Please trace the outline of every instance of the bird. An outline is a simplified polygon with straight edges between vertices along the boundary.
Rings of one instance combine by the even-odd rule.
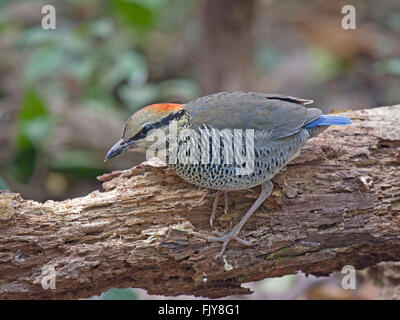
[[[209,223],[212,228],[220,196],[224,194],[226,214],[228,210],[228,191],[241,190],[261,186],[261,193],[239,222],[227,234],[214,230],[215,238],[198,233],[199,237],[211,242],[222,242],[222,246],[215,259],[223,256],[230,241],[235,240],[244,245],[249,246],[254,244],[239,237],[239,233],[255,211],[271,195],[273,188],[272,178],[289,162],[298,156],[301,148],[308,139],[312,138],[332,125],[347,125],[352,123],[350,118],[334,115],[323,115],[320,109],[307,107],[314,101],[278,94],[236,91],[237,92],[220,92],[201,97],[184,104],[172,103],[159,103],[150,105],[138,110],[126,121],[121,139],[114,144],[105,156],[105,162],[125,151],[144,148],[148,150],[152,144],[158,146],[159,153],[165,156],[166,163],[182,178],[190,183],[200,187],[217,190],[213,204]],[[158,132],[158,138],[164,134],[168,138],[149,139],[153,132]],[[200,154],[204,157],[200,160],[193,155]],[[176,156],[171,150],[178,152],[182,156]],[[191,161],[186,161],[184,156],[191,157]],[[248,163],[240,161],[244,158],[249,159]],[[173,133],[181,138],[174,140]],[[191,139],[185,139],[178,135],[186,137],[191,135]]]

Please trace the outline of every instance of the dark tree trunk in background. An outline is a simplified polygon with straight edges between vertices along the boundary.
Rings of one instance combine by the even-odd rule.
[[[202,34],[201,39],[198,44],[196,64],[198,79],[204,94],[220,91],[245,90],[250,90],[252,86],[252,72],[253,50],[252,26],[255,4],[255,0],[207,0],[199,2],[199,8],[200,22],[202,29]]]

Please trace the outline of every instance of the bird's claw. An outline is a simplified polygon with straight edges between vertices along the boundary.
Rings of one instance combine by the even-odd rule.
[[[234,239],[240,243],[246,246],[252,246],[253,244],[253,243],[246,240],[242,239],[236,235],[237,236],[234,236],[230,239]],[[229,233],[227,234],[225,234],[216,230],[215,230],[212,232],[219,236],[219,238],[214,238],[212,239],[217,239],[213,241],[219,241],[223,242],[223,238],[229,235]],[[217,240],[219,239],[221,239],[222,240]]]
[[[221,257],[224,253],[229,242],[233,239],[246,246],[250,246],[254,244],[253,243],[240,238],[236,233],[238,232],[234,229],[229,232],[229,233],[225,234],[221,232],[215,230],[212,232],[219,236],[217,237],[210,237],[200,234],[195,233],[198,237],[203,239],[209,242],[221,242],[223,243],[222,247],[220,251],[216,256],[215,259],[217,259]]]
[[[215,227],[214,226],[215,214],[214,212],[210,217],[209,222],[211,228]]]

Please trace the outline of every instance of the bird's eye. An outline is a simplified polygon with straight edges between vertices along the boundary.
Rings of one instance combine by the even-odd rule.
[[[146,124],[144,127],[144,128],[145,131],[149,131],[150,130],[152,126],[150,124]]]

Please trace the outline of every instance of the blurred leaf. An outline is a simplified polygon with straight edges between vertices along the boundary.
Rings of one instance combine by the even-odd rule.
[[[275,69],[273,68],[279,65],[279,59],[281,59],[284,53],[279,49],[271,45],[267,46],[263,46],[255,49],[255,62],[257,66],[257,69],[260,68],[265,71],[269,71]]]
[[[399,32],[400,32],[400,13],[398,12],[392,12],[387,18],[386,22],[389,27],[392,31]]]
[[[112,20],[110,19],[104,18],[93,22],[90,25],[89,31],[92,36],[98,36],[96,37],[106,38],[112,35],[112,34],[114,30],[114,25]]]
[[[313,63],[313,71],[315,75],[316,81],[321,82],[325,82],[335,77],[339,74],[344,71],[344,64],[342,64],[335,55],[328,51],[320,48],[314,48],[311,51],[311,60]]]
[[[187,79],[173,79],[161,82],[159,85],[149,84],[139,87],[134,87],[127,85],[123,86],[119,91],[120,97],[124,101],[131,111],[135,111],[142,107],[154,102],[158,100],[166,102],[179,102],[191,100],[198,96],[200,91],[195,81]]]
[[[63,52],[69,54],[73,56],[82,55],[86,56],[88,54],[93,50],[92,44],[89,40],[86,34],[82,34],[78,32],[78,30],[74,31],[66,29],[65,32],[60,32],[56,42],[57,48]]]
[[[400,75],[400,58],[393,58],[385,60],[379,61],[374,66],[377,71],[382,74],[387,74]]]
[[[37,26],[34,26],[22,32],[17,45],[21,47],[26,47],[40,45],[45,43],[49,43],[53,42],[57,40],[56,33],[57,32],[49,32]]]
[[[147,105],[153,102],[157,99],[159,91],[157,86],[153,84],[148,84],[141,87],[133,87],[126,85],[121,88],[119,92],[121,98],[126,104],[131,111],[135,111],[142,107]]]
[[[139,85],[145,83],[148,77],[148,69],[146,61],[143,56],[136,52],[132,51],[127,51],[117,57],[117,60],[109,70],[105,72],[104,77],[100,81],[102,85],[108,90],[112,90],[116,85],[125,80],[134,85]]]
[[[12,1],[13,0],[0,0],[0,8],[4,6],[8,3]]]
[[[21,121],[29,120],[31,119],[39,116],[43,116],[48,115],[48,111],[47,111],[43,102],[35,90],[29,88],[25,91],[24,96],[24,98],[21,109],[20,108],[19,119]]]
[[[112,0],[111,3],[114,11],[118,18],[131,25],[138,28],[142,28],[146,29],[154,25],[155,17],[155,12],[150,9],[145,2],[136,0]]]
[[[36,147],[36,148],[40,148],[44,142],[45,142],[49,139],[53,125],[52,119],[48,115],[41,117],[36,117],[28,121],[22,121],[20,125],[20,134],[23,136],[28,138],[32,145]]]
[[[276,294],[281,293],[287,290],[293,285],[296,280],[296,275],[287,275],[287,276],[272,278],[266,279],[261,281],[261,287],[263,291],[270,293]]]
[[[112,109],[116,106],[116,102],[114,98],[108,92],[104,90],[100,90],[97,86],[91,86],[86,90],[84,99],[83,100],[81,106],[87,108],[91,108],[99,110],[100,109],[108,110]]]
[[[18,121],[17,148],[22,149],[29,146],[28,145],[39,147],[49,139],[53,124],[52,119],[39,95],[33,89],[28,89],[25,93],[23,102],[20,111]]]
[[[9,168],[9,172],[17,179],[22,182],[27,182],[29,178],[32,174],[34,170],[37,158],[37,153],[35,149],[30,145],[26,145],[23,149],[21,148],[17,150],[14,162]],[[26,139],[24,136],[19,139]]]
[[[100,174],[105,170],[105,166],[103,161],[99,161],[99,159],[92,151],[76,150],[70,150],[57,153],[51,160],[50,165],[51,169],[55,171],[60,171],[67,172],[71,174],[76,174],[82,176],[94,176]]]
[[[193,99],[200,94],[200,90],[196,82],[192,80],[188,79],[174,79],[170,80],[167,80],[160,83],[159,88],[160,92],[158,97],[163,100],[165,99],[169,100],[170,99],[175,99],[179,101],[188,101]],[[167,102],[169,101],[164,101]],[[170,101],[173,102],[175,101]]]
[[[80,81],[87,82],[88,82],[90,78],[94,73],[97,67],[97,61],[91,56],[90,56],[77,61],[70,66],[66,72],[71,76]]]
[[[44,30],[40,27],[35,26],[28,29],[22,33],[18,41],[17,46],[24,48],[29,48],[33,47],[38,49],[43,48],[49,48],[56,51],[57,50],[65,54],[75,54],[79,53],[84,54],[91,49],[91,44],[86,33],[82,32],[82,28],[62,28],[50,31]]]
[[[44,48],[40,48],[35,50],[28,60],[23,74],[23,78],[26,83],[32,83],[47,75],[54,75],[61,67],[65,62],[66,58],[63,52],[52,47],[46,47]]]
[[[0,190],[10,190],[10,189],[7,183],[0,177]]]
[[[112,288],[102,294],[101,299],[104,300],[136,300],[139,298],[138,297],[134,290],[130,288],[122,289]]]
[[[50,138],[53,125],[51,116],[46,109],[44,103],[36,92],[32,89],[27,89],[25,92],[23,102],[19,113],[18,122],[18,127],[15,144],[16,154],[14,163],[11,170],[16,178],[22,181],[27,181],[34,170],[38,150],[42,148],[43,144]]]
[[[190,31],[185,28],[189,27],[184,25],[190,11],[191,10],[195,9],[196,1],[194,0],[181,0],[165,1],[155,0],[159,2],[158,5],[160,12],[162,9],[162,14],[159,15],[157,23],[158,28],[164,31],[174,31],[184,27],[186,32]],[[199,31],[198,29],[195,33],[195,35],[198,35]],[[193,27],[193,24],[190,25]]]
[[[153,11],[159,10],[162,9],[165,4],[171,4],[171,2],[176,2],[176,0],[170,1],[172,0],[134,0],[135,2],[140,4],[144,6]],[[182,1],[186,1],[188,0],[184,0]]]

